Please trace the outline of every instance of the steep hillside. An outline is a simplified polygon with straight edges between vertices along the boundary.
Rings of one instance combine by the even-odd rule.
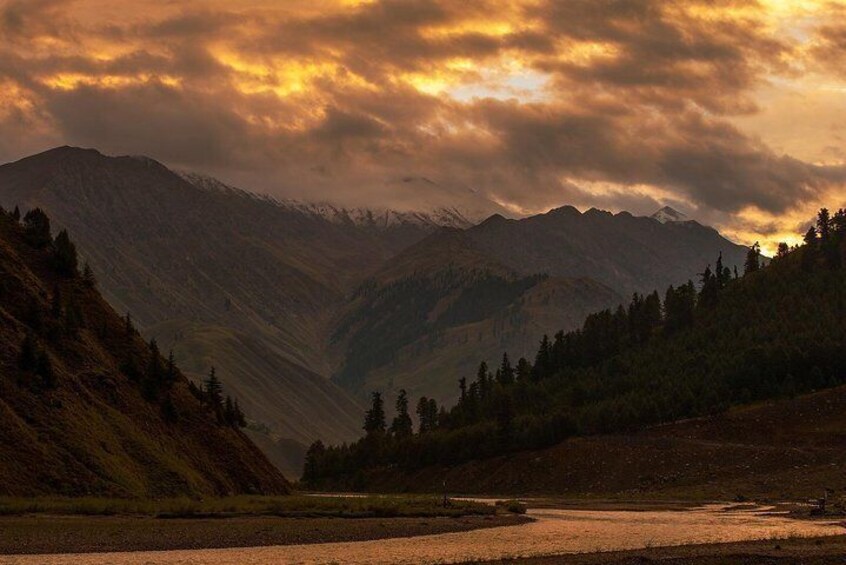
[[[765,266],[756,247],[747,254],[744,277],[738,278],[719,260],[704,271],[700,289],[691,284],[668,288],[665,294],[635,295],[629,306],[590,315],[580,330],[556,334],[552,340],[543,340],[532,363],[514,366],[504,361],[494,372],[481,367],[476,380],[462,382],[458,404],[446,412],[422,412],[426,420],[417,435],[386,433],[370,420],[368,437],[353,445],[313,453],[307,468],[315,470],[313,483],[325,486],[367,486],[369,478],[388,468],[399,477],[432,466],[456,466],[567,441],[569,445],[583,445],[570,438],[635,432],[657,424],[718,414],[732,407],[797,395],[842,385],[846,379],[846,210],[832,216],[823,209],[818,220],[818,230],[806,233],[806,245],[794,250],[781,246],[779,256]],[[773,427],[749,431],[749,437],[774,434]],[[372,416],[380,398],[374,396]],[[480,468],[494,469],[482,462]]]
[[[336,378],[338,383],[361,394],[374,390],[386,391],[391,396],[401,388],[413,396],[425,395],[451,402],[457,398],[457,376],[473,376],[481,358],[497,363],[505,350],[516,359],[533,351],[537,346],[537,336],[561,327],[574,328],[589,313],[621,302],[621,297],[606,287],[588,280],[551,278],[543,275],[521,276],[476,249],[463,231],[444,229],[399,254],[362,285],[335,333],[337,347],[345,348],[345,362]]]
[[[307,443],[318,437],[340,441],[359,435],[358,406],[348,395],[325,379],[332,365],[323,352],[326,329],[333,308],[343,301],[347,290],[391,252],[390,240],[281,207],[270,201],[231,189],[194,186],[155,161],[130,157],[110,158],[92,150],[60,148],[0,168],[0,204],[43,207],[58,225],[72,231],[82,253],[97,274],[105,297],[119,312],[129,312],[145,336],[157,338],[164,351],[173,348],[178,362],[195,378],[205,376],[213,364],[228,391],[243,400],[245,410],[277,435]]]
[[[725,265],[731,267],[743,265],[746,249],[725,239],[716,231],[693,221],[663,221],[659,219],[633,216],[625,211],[617,214],[592,209],[584,213],[568,206],[544,214],[519,220],[509,220],[496,215],[468,231],[477,248],[503,264],[523,274],[546,273],[552,276],[591,278],[627,295],[633,292],[645,293],[683,283],[696,277],[707,263],[712,263],[717,255],[722,251]]]
[[[287,493],[288,483],[246,436],[179,372],[146,343],[126,320],[122,319],[102,300],[90,276],[81,276],[73,262],[75,252],[61,233],[54,244],[43,216],[27,216],[26,231],[5,212],[0,213],[0,495],[39,495],[43,494],[125,496],[213,495],[235,493]]]

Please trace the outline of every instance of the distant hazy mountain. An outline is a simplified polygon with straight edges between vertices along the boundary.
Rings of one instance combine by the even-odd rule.
[[[236,428],[220,422],[178,370],[169,373],[165,359],[159,356],[155,365],[151,347],[113,311],[89,283],[59,270],[50,247],[35,248],[29,235],[6,212],[0,212],[0,495],[25,496],[40,495],[146,497],[220,495],[246,493],[286,493],[289,484],[251,442]]]
[[[478,212],[446,207],[418,213],[277,200],[240,190],[203,175],[174,172],[157,162],[143,157],[107,157],[95,151],[63,147],[0,167],[0,205],[45,208],[59,227],[67,227],[98,276],[104,296],[120,312],[129,312],[147,337],[156,337],[163,349],[173,348],[181,366],[196,379],[215,366],[228,392],[239,398],[256,425],[250,435],[286,470],[293,469],[305,445],[317,438],[336,443],[359,436],[361,412],[358,400],[373,387],[450,398],[459,376],[471,376],[480,359],[496,362],[503,349],[516,357],[534,352],[539,335],[578,326],[587,313],[616,304],[633,291],[648,292],[692,279],[722,251],[725,265],[740,264],[745,251],[713,230],[665,210],[655,219],[567,207],[517,221],[495,215],[478,224]],[[408,180],[429,187],[428,178]]]
[[[515,360],[536,351],[538,336],[579,325],[588,314],[621,302],[621,297],[610,288],[586,279],[566,279],[541,275],[521,275],[476,249],[465,230],[444,229],[413,246],[387,262],[383,268],[360,287],[332,337],[345,360],[335,380],[347,389],[362,393],[372,390],[396,391],[405,388],[413,398],[422,395],[432,396],[441,402],[455,400],[457,378],[474,376],[480,360],[498,364],[503,351],[508,351]]]
[[[662,222],[653,218],[636,217],[626,212],[615,214],[594,209],[582,213],[567,205],[544,214],[519,220],[510,220],[495,215],[467,232],[477,248],[503,264],[522,274],[547,273],[554,276],[590,278],[625,294],[636,291],[646,293],[657,289],[663,292],[668,285],[699,279],[697,275],[722,252],[724,264],[730,267],[743,264],[747,249],[725,239],[715,230],[693,221],[674,221]]]
[[[472,378],[480,361],[496,364],[504,350],[514,359],[535,354],[539,336],[578,327],[589,313],[617,305],[633,292],[646,293],[695,278],[722,253],[727,266],[742,265],[747,249],[728,241],[715,231],[666,208],[655,216],[672,221],[590,210],[583,214],[569,206],[545,214],[515,221],[496,215],[469,229],[439,232],[387,261],[380,271],[363,285],[347,314],[342,318],[335,336],[345,362],[336,375],[336,382],[355,392],[407,389],[409,393],[433,395],[439,400],[455,400],[457,378]]]

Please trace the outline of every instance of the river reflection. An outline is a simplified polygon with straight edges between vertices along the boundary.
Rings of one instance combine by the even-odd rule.
[[[139,565],[262,564],[402,564],[453,563],[476,560],[552,555],[568,553],[637,549],[651,547],[807,536],[837,535],[844,529],[833,522],[798,521],[756,510],[708,506],[684,511],[592,511],[549,509],[530,510],[528,514],[536,520],[529,524],[458,533],[374,541],[249,548],[96,554],[0,557],[0,562],[17,565],[95,565],[116,564]]]

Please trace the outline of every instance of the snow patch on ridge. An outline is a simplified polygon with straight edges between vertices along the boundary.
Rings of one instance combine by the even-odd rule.
[[[228,185],[212,177],[192,172],[178,171],[181,177],[194,186],[203,190],[232,193],[271,203],[284,209],[323,219],[334,224],[345,224],[382,230],[408,225],[419,226],[460,228],[464,229],[474,226],[482,218],[472,218],[470,214],[456,207],[441,207],[426,211],[402,211],[386,208],[346,208],[327,202],[308,202],[290,199],[279,199],[266,195],[261,195]]]

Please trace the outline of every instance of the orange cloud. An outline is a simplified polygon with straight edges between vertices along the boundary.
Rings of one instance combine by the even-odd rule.
[[[464,0],[187,0],[8,0],[0,9],[0,158],[11,159],[58,142],[94,146],[112,153],[148,154],[180,167],[200,169],[276,194],[412,207],[482,195],[517,212],[538,211],[565,203],[645,212],[666,202],[682,206],[747,242],[784,237],[819,204],[843,205],[846,114],[836,107],[837,94],[846,91],[846,15],[841,1],[731,0]],[[421,177],[436,181],[420,185],[396,180]]]

